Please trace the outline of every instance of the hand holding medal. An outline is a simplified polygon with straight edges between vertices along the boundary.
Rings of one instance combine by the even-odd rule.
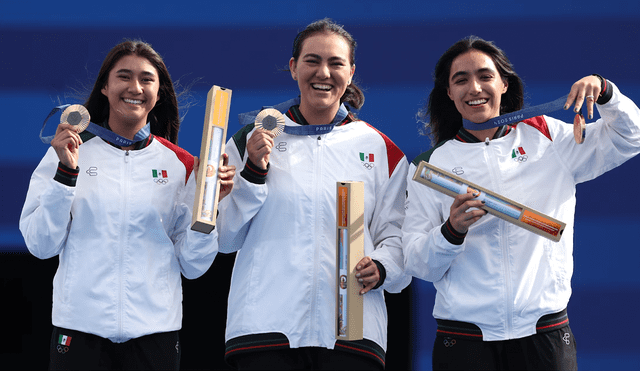
[[[80,105],[71,105],[64,110],[60,119],[60,124],[57,128],[55,136],[51,141],[52,146],[56,152],[60,161],[66,166],[72,169],[77,168],[79,146],[83,143],[79,134],[86,129],[90,121],[90,115],[84,106]]]

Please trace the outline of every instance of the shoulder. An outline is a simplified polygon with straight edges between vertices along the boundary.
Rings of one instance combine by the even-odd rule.
[[[522,121],[518,124],[524,124],[534,128],[544,135],[550,140],[552,140],[550,132],[547,121],[544,116],[536,116]]]
[[[359,121],[363,124],[368,128],[371,132],[382,140],[384,144],[388,161],[389,171],[390,177],[396,167],[405,156],[401,149],[388,137],[383,133],[369,123],[363,121]]]
[[[416,165],[416,166],[422,161],[429,162],[430,159],[432,155],[438,148],[442,146],[449,141],[447,140],[438,143],[429,150],[419,155],[413,159],[412,164]]]
[[[240,158],[244,158],[244,154],[246,149],[247,136],[254,128],[255,124],[251,123],[244,126],[233,135],[232,139],[239,153]]]
[[[193,169],[194,163],[194,158],[189,152],[165,139],[154,135],[154,139],[156,140],[163,146],[174,153],[180,162],[184,165],[186,172],[186,177],[185,181],[187,180]]]

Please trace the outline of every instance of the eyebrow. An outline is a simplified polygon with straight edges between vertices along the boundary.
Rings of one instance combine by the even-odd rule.
[[[116,73],[124,73],[133,74],[133,71],[128,69],[119,69],[121,70],[117,70]],[[155,73],[154,73],[150,71],[142,71],[141,74],[147,76],[155,76]]]
[[[468,71],[458,71],[452,75],[450,79],[452,80],[459,76],[466,76],[470,74]],[[482,73],[486,72],[497,73],[497,71],[493,70],[494,69],[487,67],[483,67],[485,68],[481,68],[475,71],[475,73]]]
[[[310,58],[322,59],[322,57],[320,55],[312,53],[308,53],[303,56],[303,58],[312,57]],[[337,60],[342,61],[347,61],[347,59],[337,56],[333,56],[328,58],[329,61],[333,61]]]

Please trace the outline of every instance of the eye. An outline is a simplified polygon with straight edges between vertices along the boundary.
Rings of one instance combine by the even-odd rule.
[[[454,80],[454,82],[453,83],[457,85],[463,84],[468,80],[465,78],[459,78],[461,79]]]

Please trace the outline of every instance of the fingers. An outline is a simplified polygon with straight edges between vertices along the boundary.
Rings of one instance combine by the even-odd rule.
[[[481,209],[485,202],[475,199],[480,193],[476,191],[459,195],[454,198],[454,201],[450,209],[450,214],[449,219],[452,226],[456,231],[463,234],[467,232],[469,227],[487,213],[486,211]]]
[[[380,279],[380,274],[377,266],[370,257],[367,256],[360,260],[356,266],[356,278],[363,287],[360,291],[360,295],[363,295],[372,289],[376,286]]]
[[[194,165],[193,169],[196,180],[197,181],[199,166],[199,158],[196,156],[194,156]]]
[[[56,130],[56,133],[50,144],[56,152],[60,161],[66,166],[74,169],[77,167],[77,163],[79,146],[83,143],[81,138],[77,131],[77,127],[67,124],[59,124]]]
[[[219,167],[218,176],[220,180],[220,184],[219,201],[220,201],[231,192],[234,184],[233,178],[235,177],[236,169],[235,165],[228,165],[229,159],[228,155],[225,153],[223,153],[223,165]]]
[[[595,76],[587,76],[574,83],[571,89],[564,107],[565,110],[575,103],[573,111],[576,113],[580,112],[586,99],[587,115],[588,119],[593,119],[593,110],[594,104],[598,97],[602,88],[600,80]]]
[[[257,129],[252,135],[247,142],[247,149],[249,157],[252,163],[265,170],[269,161],[269,156],[274,145],[274,134],[269,131],[261,129]]]

